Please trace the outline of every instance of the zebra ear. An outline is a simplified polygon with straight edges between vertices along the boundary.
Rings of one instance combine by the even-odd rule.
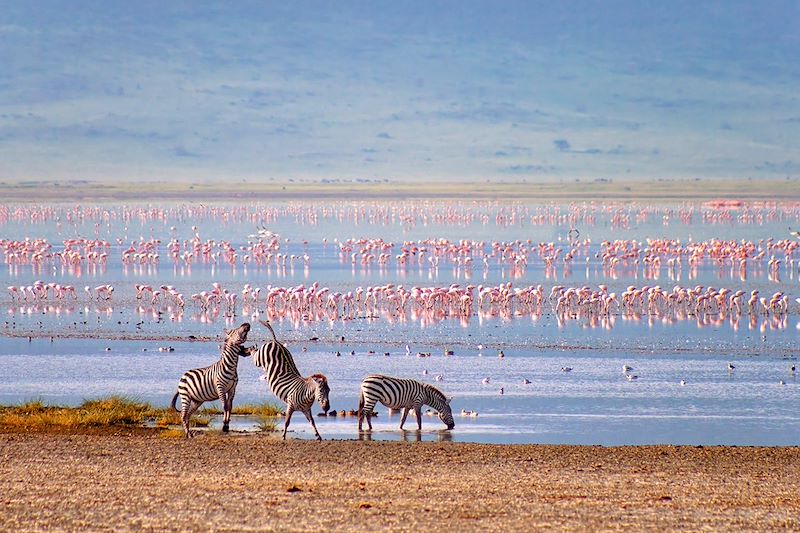
[[[453,399],[453,397],[449,397],[446,399],[446,403],[449,405]]]

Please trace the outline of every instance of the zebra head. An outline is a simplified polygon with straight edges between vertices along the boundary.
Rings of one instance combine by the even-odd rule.
[[[455,424],[450,404],[452,398],[446,398],[444,405],[439,411],[439,417],[442,422],[446,425],[448,430],[452,430],[454,428]]]
[[[455,424],[450,404],[452,398],[447,398],[441,391],[434,387],[426,384],[425,386],[428,396],[428,404],[438,411],[438,415],[441,421],[446,425],[448,430],[452,430],[454,428]]]
[[[315,398],[321,408],[326,412],[330,409],[329,398],[329,392],[330,390],[327,379],[323,374],[315,374],[310,377],[316,384]]]
[[[230,330],[225,330],[225,344],[240,345],[247,341],[247,336],[250,330],[250,323],[245,322],[237,328]],[[246,353],[249,355],[249,352]]]

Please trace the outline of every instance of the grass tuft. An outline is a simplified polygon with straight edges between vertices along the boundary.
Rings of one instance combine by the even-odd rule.
[[[258,424],[257,424],[259,431],[266,432],[272,432],[276,430],[275,417],[267,417],[259,416],[258,419]]]
[[[159,432],[159,437],[167,439],[180,439],[184,437],[184,433],[182,429],[171,428],[169,429],[165,429]]]
[[[263,416],[267,417],[272,416],[280,416],[282,413],[280,408],[276,404],[265,402],[261,403],[234,405],[232,412],[233,415],[242,415]],[[201,408],[198,412],[205,415],[219,415],[223,414],[221,409],[219,409],[215,403],[210,403],[205,407]]]
[[[209,416],[204,416],[193,416],[190,420],[190,427],[208,427],[210,423],[211,419]]]
[[[278,405],[271,403],[263,402],[265,403],[249,404],[244,404],[239,406],[235,406],[232,412],[233,414],[242,415],[253,415],[261,417],[274,417],[279,416],[283,413]]]
[[[86,400],[79,407],[50,406],[38,399],[14,406],[0,406],[0,427],[11,429],[44,429],[48,428],[71,429],[94,427],[135,426],[153,425],[161,430],[181,423],[180,414],[169,408],[154,408],[150,404],[121,396],[112,396],[103,398]],[[263,431],[273,431],[275,426],[274,418],[281,413],[277,406],[267,403],[241,405],[234,409],[233,414],[256,416],[259,420],[259,428]],[[191,418],[191,427],[208,427],[214,414],[220,414],[217,410],[206,408]]]
[[[88,400],[78,407],[48,406],[40,400],[32,401],[16,406],[0,406],[0,426],[21,429],[40,429],[50,427],[69,429],[92,427],[121,426],[140,426],[150,420],[168,416],[169,409],[157,409],[146,403],[119,396],[113,396],[105,398]]]
[[[161,428],[167,428],[168,426],[181,424],[181,418],[180,413],[175,411],[171,409],[165,411],[160,413],[156,416],[154,421],[156,427]]]

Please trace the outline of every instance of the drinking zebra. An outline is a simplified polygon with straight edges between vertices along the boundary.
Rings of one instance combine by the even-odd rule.
[[[410,379],[403,379],[380,375],[371,375],[363,379],[361,386],[358,413],[359,431],[362,431],[362,423],[365,417],[370,431],[372,427],[370,416],[377,401],[391,409],[403,409],[400,429],[402,430],[408,414],[412,408],[415,412],[419,431],[422,425],[421,410],[422,405],[428,405],[437,411],[442,422],[446,424],[448,429],[452,429],[455,425],[450,405],[450,399],[446,398],[444,394],[433,386]]]
[[[279,399],[287,404],[283,436],[284,440],[294,411],[301,411],[312,425],[318,440],[322,439],[316,427],[312,414],[311,409],[315,400],[326,413],[329,409],[329,387],[326,376],[319,374],[315,374],[307,378],[302,377],[296,367],[290,352],[284,345],[277,340],[275,333],[268,321],[259,321],[268,328],[272,334],[273,340],[260,346],[255,352],[253,359],[255,365],[264,370],[270,389]]]
[[[225,330],[226,335],[220,360],[210,366],[187,371],[180,379],[177,390],[172,399],[171,407],[177,411],[176,402],[179,396],[181,401],[181,414],[182,424],[187,438],[192,437],[189,427],[190,416],[205,402],[219,399],[223,406],[223,432],[228,432],[233,400],[238,379],[237,367],[239,357],[250,356],[251,350],[244,348],[243,344],[246,340],[250,327],[250,323],[244,323],[237,328],[229,331]]]

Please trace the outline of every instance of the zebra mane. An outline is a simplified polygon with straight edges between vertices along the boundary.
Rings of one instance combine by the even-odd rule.
[[[425,388],[428,392],[429,396],[435,399],[444,403],[447,403],[447,397],[440,390],[433,386],[429,384],[424,384]]]

